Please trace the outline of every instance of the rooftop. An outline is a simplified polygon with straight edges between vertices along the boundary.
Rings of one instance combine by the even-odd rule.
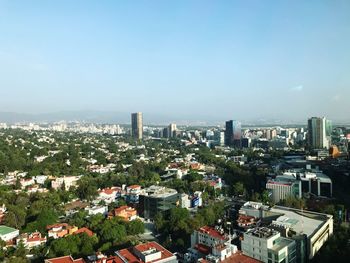
[[[90,237],[94,235],[94,233],[89,229],[85,227],[84,227],[82,228],[81,228],[74,232],[75,235],[83,233],[86,233],[89,237],[90,235]]]
[[[62,257],[54,258],[45,260],[46,263],[83,263],[86,262],[82,259],[81,258],[79,259],[74,260],[71,256],[64,256]]]
[[[254,236],[260,238],[269,239],[271,237],[279,234],[278,232],[270,228],[264,227],[257,227],[245,233],[248,235]]]
[[[173,257],[174,255],[156,242],[149,242],[147,243],[138,245],[134,247],[129,248],[120,250],[116,253],[119,258],[121,262],[136,263],[142,263],[143,261],[136,255],[134,251],[138,251],[139,253],[143,254],[148,251],[154,250],[155,251],[160,252],[160,258],[158,258],[154,260],[149,261],[146,263],[161,261],[167,258]]]
[[[105,193],[103,194],[110,195],[115,194],[117,192],[121,190],[121,188],[113,187],[111,188],[105,188],[99,191],[100,194]]]
[[[275,221],[278,223],[289,224],[292,229],[298,233],[303,233],[309,236],[319,229],[331,216],[330,215],[322,214],[304,210],[293,209],[285,207],[276,206],[270,209],[273,212],[279,213],[282,215]]]
[[[129,185],[131,186],[127,186],[127,188],[132,189],[138,189],[142,187],[139,185]]]
[[[141,194],[142,195],[151,196],[149,197],[163,198],[177,194],[177,191],[174,189],[154,185],[147,188],[145,188]]]
[[[237,252],[231,256],[220,262],[223,263],[259,263],[262,261],[259,261],[253,258],[249,257],[245,255],[240,251]]]
[[[0,225],[0,235],[5,235],[13,232],[18,231],[18,230],[4,225]]]
[[[290,245],[291,243],[296,242],[292,240],[287,238],[281,237],[279,237],[276,241],[276,242],[272,248],[269,249],[275,252],[276,252],[280,251],[283,248]]]
[[[198,229],[199,232],[204,233],[208,235],[217,239],[225,240],[227,239],[224,234],[221,233],[217,230],[211,227],[207,226],[204,226]]]

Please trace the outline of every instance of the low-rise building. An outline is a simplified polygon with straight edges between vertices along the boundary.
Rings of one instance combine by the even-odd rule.
[[[188,251],[185,255],[185,262],[196,262],[200,259],[206,259],[212,262],[220,262],[230,257],[237,252],[237,247],[231,244],[231,238],[228,234],[227,236],[222,229],[215,229],[208,226],[204,226],[193,232],[191,236],[191,246]]]
[[[44,184],[48,177],[49,176],[43,175],[40,175],[33,177],[36,183],[42,185]]]
[[[90,237],[92,237],[94,234],[91,230],[85,227],[81,228],[78,229],[78,230],[73,233],[73,235],[83,234],[84,233],[88,235]]]
[[[116,199],[123,195],[123,191],[121,187],[110,187],[112,188],[107,188],[101,189],[98,193],[97,201],[103,201],[107,204],[109,204],[116,201]]]
[[[157,213],[164,213],[170,210],[170,209],[179,205],[179,196],[176,190],[168,188],[161,186],[152,186],[145,189],[140,193],[139,200],[139,207],[140,211],[139,212],[140,216],[146,219],[153,219]]]
[[[108,206],[94,206],[92,207],[87,207],[86,206],[85,211],[87,211],[89,215],[94,215],[99,214],[99,213],[103,215],[107,215],[108,211]]]
[[[11,241],[17,237],[18,235],[19,237],[19,230],[3,225],[0,225],[0,239],[1,239],[6,242]]]
[[[138,203],[139,201],[139,196],[141,192],[141,186],[139,185],[131,185],[126,187],[126,201],[129,203]]]
[[[65,176],[63,177],[59,177],[54,179],[51,183],[51,187],[56,190],[62,188],[63,185],[66,191],[67,191],[71,188],[69,187],[74,187],[76,186],[78,181],[81,177],[82,176]]]
[[[132,263],[178,263],[176,256],[156,242],[147,242],[149,243],[140,244],[129,248],[116,251],[114,256],[109,257],[99,254],[92,256],[88,256],[88,263],[125,263],[129,262]]]
[[[266,184],[266,189],[269,191],[271,199],[274,203],[277,203],[289,197],[294,197],[301,198],[302,196],[301,185],[301,181],[293,180],[289,180],[282,178],[278,178],[278,177],[274,180],[269,180]]]
[[[121,207],[113,209],[108,215],[109,218],[116,217],[120,217],[126,221],[130,221],[134,220],[138,218],[137,214],[137,210],[131,207],[127,206],[121,206]]]
[[[269,180],[266,185],[266,188],[271,194],[272,201],[278,202],[284,199],[288,196],[294,196],[299,198],[303,195],[311,195],[331,198],[333,194],[332,189],[332,180],[326,175],[321,171],[313,169],[294,169],[286,171],[281,175],[277,175],[275,179]]]
[[[71,226],[66,223],[57,223],[59,224],[49,225],[46,228],[48,232],[48,236],[49,238],[51,237],[55,239],[61,238],[67,235],[73,234],[74,232],[78,230],[78,227],[74,226]]]
[[[241,245],[243,253],[248,256],[267,263],[276,263],[280,262],[291,263],[296,263],[296,248],[295,241],[291,239],[283,238],[279,232],[274,230],[270,228],[263,227],[259,227],[254,229],[250,230],[244,234],[243,240],[241,241]]]
[[[18,245],[22,242],[24,246],[28,249],[32,249],[33,248],[41,245],[46,243],[47,239],[46,240],[46,236],[43,237],[40,232],[35,232],[28,234],[29,233],[24,233],[19,236],[16,240],[16,244]]]
[[[313,258],[323,245],[333,233],[333,216],[325,214],[303,210],[279,206],[269,207],[257,202],[248,202],[243,205],[239,211],[240,215],[251,216],[264,223],[266,227],[280,233],[280,237],[283,237],[295,241],[296,251],[296,262],[305,262],[308,260]],[[262,261],[266,259],[265,255]],[[250,235],[254,235],[251,231]]]
[[[21,188],[24,189],[27,187],[35,184],[35,182],[33,178],[23,178],[20,180]]]

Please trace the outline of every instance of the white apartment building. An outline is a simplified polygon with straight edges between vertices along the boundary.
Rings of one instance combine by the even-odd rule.
[[[296,263],[296,248],[295,241],[293,240],[282,237],[280,233],[270,228],[263,227],[260,227],[250,230],[244,234],[244,238],[241,243],[243,254],[266,263],[277,263],[281,262],[288,263]]]

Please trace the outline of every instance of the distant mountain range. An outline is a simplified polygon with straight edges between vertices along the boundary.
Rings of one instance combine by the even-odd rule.
[[[105,111],[83,110],[81,111],[64,111],[48,113],[38,113],[34,114],[30,113],[0,112],[0,122],[4,122],[10,124],[24,122],[24,123],[31,122],[43,123],[45,122],[49,123],[63,121],[72,121],[92,123],[107,123],[126,124],[130,124],[130,113],[122,112]],[[186,116],[186,119],[182,116],[175,117],[145,112],[143,116],[144,118],[144,124],[155,125],[166,125],[173,122],[179,125],[199,126],[218,125],[224,126],[225,120],[220,120],[207,116]],[[282,126],[291,125],[306,125],[307,117],[303,120],[287,120],[269,119],[241,120],[243,126],[271,126],[284,125]],[[333,124],[344,125],[349,125],[350,121],[333,121]]]
[[[31,122],[45,122],[49,123],[63,121],[74,121],[92,123],[107,123],[130,124],[131,120],[130,113],[121,112],[103,111],[92,111],[88,110],[86,111],[64,111],[48,113],[41,113],[33,114],[27,113],[5,112],[0,112],[0,122],[10,123]],[[184,120],[180,118],[175,118],[159,114],[148,113],[144,113],[143,117],[144,119],[144,124],[159,124],[166,125],[172,122],[175,122],[182,125],[208,125],[207,121],[204,121],[192,119]]]
[[[29,114],[25,113],[7,112],[0,112],[0,122],[12,123],[21,122],[46,122],[71,121],[87,122],[96,123],[130,123],[130,114],[126,113],[111,112],[93,111],[61,111],[59,112],[45,113]]]

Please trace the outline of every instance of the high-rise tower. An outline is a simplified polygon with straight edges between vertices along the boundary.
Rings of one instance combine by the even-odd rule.
[[[143,136],[143,121],[142,112],[138,112],[136,113],[132,113],[131,116],[131,131],[132,137],[136,139],[141,140]]]
[[[176,132],[177,128],[175,123],[171,123],[168,127],[168,136],[169,138],[174,137],[176,136]]]
[[[308,144],[311,149],[318,149],[329,148],[331,143],[331,137],[330,139],[331,131],[331,122],[325,118],[323,116],[322,118],[318,117],[313,117],[309,119],[308,120]]]
[[[230,121],[226,121],[225,130],[225,145],[228,146],[232,146],[233,142],[233,120],[228,120]]]

